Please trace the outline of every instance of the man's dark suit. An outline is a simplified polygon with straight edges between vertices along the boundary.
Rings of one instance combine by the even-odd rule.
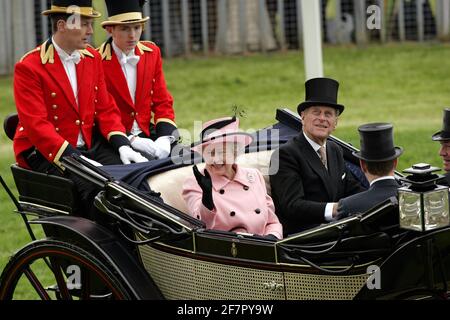
[[[357,213],[362,213],[373,207],[378,204],[392,197],[397,196],[398,191],[397,191],[400,186],[395,180],[390,179],[388,180],[379,180],[372,184],[368,190],[351,196],[340,200],[339,202],[338,213],[339,217],[346,217],[352,214]]]
[[[286,143],[273,153],[271,160],[271,167],[279,164],[278,172],[270,176],[271,192],[275,205],[276,211],[286,235],[295,233],[321,223],[325,222],[324,213],[327,202],[336,202],[340,199],[364,190],[359,183],[345,167],[342,151],[339,146],[329,140],[326,144],[328,171],[323,165],[318,155],[306,139],[303,133],[299,135]]]

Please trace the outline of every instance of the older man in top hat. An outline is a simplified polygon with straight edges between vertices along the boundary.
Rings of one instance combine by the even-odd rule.
[[[443,161],[443,168],[447,173],[447,182],[449,182],[449,177],[448,173],[450,172],[450,108],[445,108],[443,116],[443,123],[442,130],[436,133],[432,137],[432,141],[439,141],[441,145],[439,153]]]
[[[339,200],[338,211],[338,217],[343,218],[355,213],[361,213],[390,198],[397,196],[397,191],[400,186],[395,179],[394,173],[398,162],[398,158],[403,152],[402,147],[394,147],[393,138],[393,125],[386,123],[371,123],[360,126],[358,129],[360,135],[361,151],[352,153],[360,160],[360,166],[370,184],[370,188],[366,191],[351,196],[343,199]]]
[[[91,0],[53,0],[51,8],[41,14],[49,16],[52,22],[53,34],[46,42],[28,53],[16,64],[14,76],[14,93],[19,122],[14,139],[14,151],[18,165],[38,171],[58,175],[62,174],[60,158],[74,154],[82,154],[96,164],[116,164],[147,161],[140,154],[132,150],[121,121],[119,110],[106,88],[100,56],[96,51],[88,46],[88,40],[93,31],[93,19],[101,15],[93,9]],[[94,191],[86,185],[86,182],[76,176],[65,173],[68,178],[74,180],[84,200],[90,199]]]
[[[109,91],[115,99],[121,111],[122,121],[127,130],[132,147],[148,157],[161,159],[169,155],[172,144],[178,135],[175,120],[172,97],[167,89],[162,67],[161,51],[156,44],[150,41],[139,41],[145,24],[149,18],[142,16],[142,6],[145,1],[139,0],[118,1],[114,0],[106,0],[109,18],[101,24],[107,30],[111,37],[98,49],[102,56],[106,82]]]
[[[289,141],[273,153],[271,162],[279,161],[278,172],[270,177],[272,195],[276,208],[276,212],[282,223],[286,234],[290,234],[300,231],[318,224],[336,219],[337,209],[337,200],[364,190],[359,183],[345,167],[343,153],[339,146],[327,139],[336,127],[339,115],[343,112],[344,106],[337,103],[338,82],[328,78],[314,78],[305,82],[306,100],[298,106],[298,111],[302,118],[303,130],[298,136]]]

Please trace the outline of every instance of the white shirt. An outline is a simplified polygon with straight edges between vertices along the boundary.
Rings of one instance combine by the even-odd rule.
[[[135,99],[137,82],[137,65],[133,65],[129,63],[124,63],[124,57],[128,57],[135,56],[134,50],[127,55],[116,45],[113,40],[112,44],[113,48],[121,66],[124,74],[133,103],[135,103]],[[132,125],[131,134],[136,135],[143,133],[139,126],[136,120],[134,120]]]
[[[313,148],[316,153],[320,156],[320,154],[319,150],[322,146],[318,144],[307,136],[303,131],[304,136],[309,143]],[[326,141],[323,146],[326,150]]]
[[[52,42],[60,58],[66,72],[68,79],[73,91],[76,101],[78,107],[78,88],[77,79],[76,66],[74,61],[67,61],[66,59],[71,56],[76,56],[80,57],[80,53],[78,51],[74,51],[70,56],[66,51],[59,47],[54,38],[52,38]],[[80,129],[78,136],[77,143],[77,147],[85,146],[85,144],[82,134]]]
[[[332,221],[336,219],[332,217],[333,203],[327,203],[325,208],[324,215],[326,221]],[[320,154],[319,150],[322,146],[318,144],[307,136],[303,131],[303,134],[305,138],[320,158]],[[326,141],[323,146],[325,149],[326,151]]]

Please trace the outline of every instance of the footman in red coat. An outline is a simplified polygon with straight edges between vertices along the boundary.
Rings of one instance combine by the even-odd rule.
[[[145,24],[149,18],[142,15],[142,6],[144,1],[134,0],[122,1],[106,0],[109,18],[101,24],[107,31],[111,37],[98,49],[102,56],[106,82],[109,90],[121,111],[122,121],[128,134],[132,147],[151,159],[156,158],[160,159],[168,157],[173,144],[178,136],[173,106],[173,99],[167,88],[163,73],[161,53],[159,47],[151,41],[139,41]]]
[[[88,40],[93,31],[93,19],[101,15],[93,9],[91,0],[53,0],[51,8],[42,13],[49,16],[52,22],[53,36],[35,49],[26,54],[15,66],[14,81],[15,102],[19,117],[19,122],[14,139],[14,152],[19,165],[36,171],[65,176],[75,181],[83,200],[92,199],[95,192],[84,180],[65,172],[61,162],[62,157],[77,154],[84,156],[95,165],[108,164],[117,164],[147,161],[140,154],[132,150],[120,117],[120,111],[108,91],[105,83],[100,54],[88,45]]]

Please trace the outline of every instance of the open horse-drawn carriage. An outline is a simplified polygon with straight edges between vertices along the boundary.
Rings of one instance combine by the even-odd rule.
[[[183,180],[192,172],[193,158],[180,154],[180,161],[164,160],[153,163],[130,165],[139,168],[134,180],[145,178],[152,189],[162,194],[160,198],[132,186],[129,181],[116,174],[117,168],[94,167],[80,158],[67,158],[63,160],[65,168],[99,186],[103,190],[95,197],[95,205],[108,219],[108,223],[99,223],[82,217],[78,198],[71,180],[29,171],[15,165],[11,167],[19,195],[18,201],[3,182],[24,221],[33,241],[13,255],[3,271],[0,281],[0,299],[13,299],[21,282],[26,282],[38,299],[293,299],[393,299],[446,298],[450,281],[450,225],[423,231],[405,229],[406,218],[399,215],[399,200],[392,198],[368,211],[291,235],[278,241],[252,235],[206,229],[204,223],[189,216],[181,194]],[[255,141],[237,161],[243,165],[260,169],[266,178],[270,170],[270,156],[276,147],[298,133],[301,124],[298,117],[287,110],[277,110],[277,124],[255,132]],[[349,166],[357,169],[357,160],[352,154],[354,147],[333,137],[331,138],[342,147]],[[30,225],[42,226],[46,238],[37,240]],[[14,118],[10,118],[4,123],[8,135],[12,138],[15,127]],[[396,179],[403,179],[403,175],[397,173]]]

